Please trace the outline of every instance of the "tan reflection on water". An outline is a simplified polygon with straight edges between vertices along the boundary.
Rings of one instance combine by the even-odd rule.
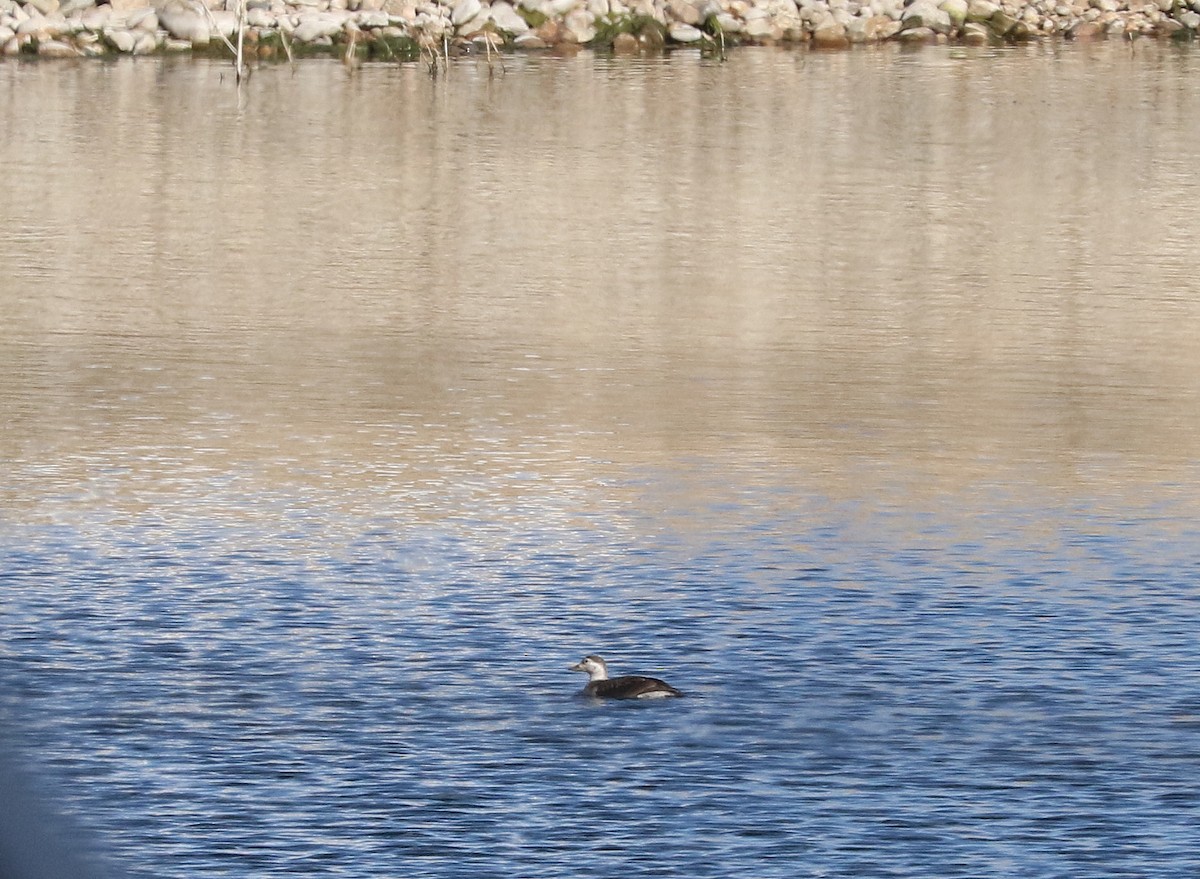
[[[37,494],[39,480],[83,480],[100,462],[158,469],[250,467],[302,481],[345,461],[363,478],[509,474],[529,466],[634,468],[692,459],[735,470],[755,463],[799,469],[833,492],[864,492],[864,461],[945,486],[1020,476],[1066,484],[1095,469],[1149,482],[1182,478],[1200,455],[1200,331],[1195,144],[1200,143],[1200,54],[1191,48],[1141,43],[993,51],[736,52],[724,66],[681,52],[667,60],[513,59],[505,76],[467,62],[435,82],[415,67],[369,66],[351,75],[332,62],[259,70],[240,109],[224,66],[165,60],[86,65],[0,64],[0,150],[4,163],[0,351],[4,367],[0,453],[15,465],[4,494]]]

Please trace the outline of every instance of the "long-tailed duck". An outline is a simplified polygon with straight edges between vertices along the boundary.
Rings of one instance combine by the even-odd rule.
[[[606,663],[599,655],[589,655],[576,664],[569,666],[570,670],[586,672],[590,679],[580,695],[596,698],[625,699],[637,699],[675,697],[684,695],[679,690],[657,678],[634,675],[622,676],[610,679]]]

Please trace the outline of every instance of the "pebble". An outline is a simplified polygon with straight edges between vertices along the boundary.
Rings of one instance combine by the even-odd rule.
[[[444,37],[456,43],[488,31],[511,50],[527,51],[591,45],[624,54],[658,50],[669,45],[700,45],[713,49],[742,43],[796,42],[827,50],[894,40],[915,43],[957,42],[969,45],[1036,39],[1128,39],[1136,37],[1195,38],[1200,35],[1200,0],[666,0],[247,0],[245,24],[252,29],[255,43],[281,30],[297,43],[339,51],[352,29],[357,44],[408,39],[425,46],[441,45]],[[195,0],[0,0],[0,53],[8,56],[29,52],[48,58],[182,51],[204,46],[222,34],[232,38],[238,29],[237,0],[209,0],[215,8],[207,15]]]

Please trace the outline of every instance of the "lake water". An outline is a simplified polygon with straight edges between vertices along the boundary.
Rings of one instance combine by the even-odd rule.
[[[118,871],[132,877],[979,877],[1178,877],[1200,873],[1200,198],[1200,52],[1188,45],[1119,44],[836,53],[739,50],[723,64],[686,52],[648,60],[511,58],[504,73],[467,59],[435,81],[419,68],[310,62],[258,70],[239,101],[225,64],[163,59],[80,64],[0,63],[0,364],[0,703],[11,729],[5,746],[56,791],[50,804],[96,833]],[[686,690],[682,701],[594,704],[572,698],[585,681],[565,667],[590,651]]]

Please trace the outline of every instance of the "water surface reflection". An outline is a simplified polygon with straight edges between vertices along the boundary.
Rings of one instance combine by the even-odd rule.
[[[577,876],[1179,876],[1195,871],[1198,680],[1195,651],[1200,297],[1188,237],[1198,218],[1190,187],[1200,105],[1193,50],[1144,44],[824,54],[742,50],[722,66],[679,51],[666,60],[521,58],[500,78],[466,62],[435,82],[413,67],[306,64],[260,70],[241,109],[216,65],[165,59],[90,66],[0,65],[5,163],[0,406],[0,597],[5,617],[2,700],[28,726],[28,750],[67,790],[67,806],[106,833],[134,875]],[[580,683],[563,665],[594,649],[622,668],[663,674],[690,692],[673,706],[591,706],[568,698]]]

